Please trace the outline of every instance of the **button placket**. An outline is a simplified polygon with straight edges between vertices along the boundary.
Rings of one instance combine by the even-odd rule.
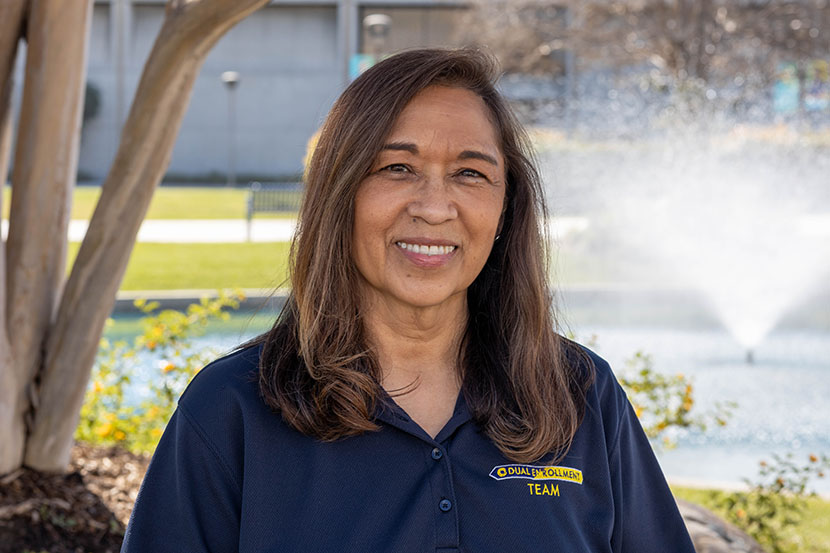
[[[436,546],[436,551],[443,551],[447,552],[458,551],[459,543],[458,512],[448,451],[437,442],[433,441],[426,461],[432,465],[430,473],[431,487],[434,495],[436,534],[437,541]]]

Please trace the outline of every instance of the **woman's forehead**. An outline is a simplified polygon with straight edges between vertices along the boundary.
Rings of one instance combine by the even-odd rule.
[[[481,152],[490,157],[501,157],[502,149],[498,132],[489,109],[483,99],[476,93],[464,88],[440,86],[430,86],[419,93],[409,102],[395,121],[383,144],[383,149],[410,149],[405,145],[412,145],[416,149],[423,149],[432,146],[444,147],[449,146],[464,151]]]

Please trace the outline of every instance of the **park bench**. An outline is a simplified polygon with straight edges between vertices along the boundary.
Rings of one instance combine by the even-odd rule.
[[[303,184],[294,182],[286,183],[269,183],[251,182],[247,202],[247,240],[251,241],[251,233],[252,219],[255,213],[298,213],[303,193]]]

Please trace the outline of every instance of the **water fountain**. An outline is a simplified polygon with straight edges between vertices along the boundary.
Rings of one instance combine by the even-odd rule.
[[[542,153],[555,214],[568,211],[568,196],[577,195],[589,222],[586,255],[612,255],[617,265],[638,265],[626,268],[643,286],[678,286],[696,290],[746,353],[746,362],[754,362],[754,351],[788,311],[830,281],[830,151],[805,145],[803,137],[784,133],[785,141],[749,137],[737,131],[706,134],[680,128],[657,139],[647,137],[634,142],[611,142],[603,151]]]

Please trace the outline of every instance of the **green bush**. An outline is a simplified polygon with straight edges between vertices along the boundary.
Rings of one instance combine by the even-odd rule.
[[[712,503],[723,512],[728,520],[749,534],[772,553],[796,553],[803,550],[804,546],[795,531],[803,520],[808,497],[816,496],[815,492],[808,490],[809,481],[814,477],[823,478],[830,467],[830,456],[810,455],[806,463],[800,464],[794,461],[791,453],[783,457],[774,455],[772,462],[761,461],[757,481],[744,480],[749,489],[735,492],[715,491],[711,493]]]
[[[217,298],[203,298],[199,303],[190,305],[186,311],[164,310],[154,314],[159,304],[136,300],[135,305],[147,315],[142,321],[143,331],[131,344],[124,341],[112,343],[103,338],[82,409],[76,435],[76,440],[103,445],[118,445],[136,453],[149,453],[154,450],[165,426],[176,407],[176,401],[192,377],[218,354],[213,351],[193,351],[191,339],[201,333],[210,321],[229,318],[228,309],[236,309],[243,298],[241,292],[220,292]],[[156,359],[156,373],[149,380],[150,397],[136,405],[125,402],[125,388],[130,385],[139,364],[139,357]]]

